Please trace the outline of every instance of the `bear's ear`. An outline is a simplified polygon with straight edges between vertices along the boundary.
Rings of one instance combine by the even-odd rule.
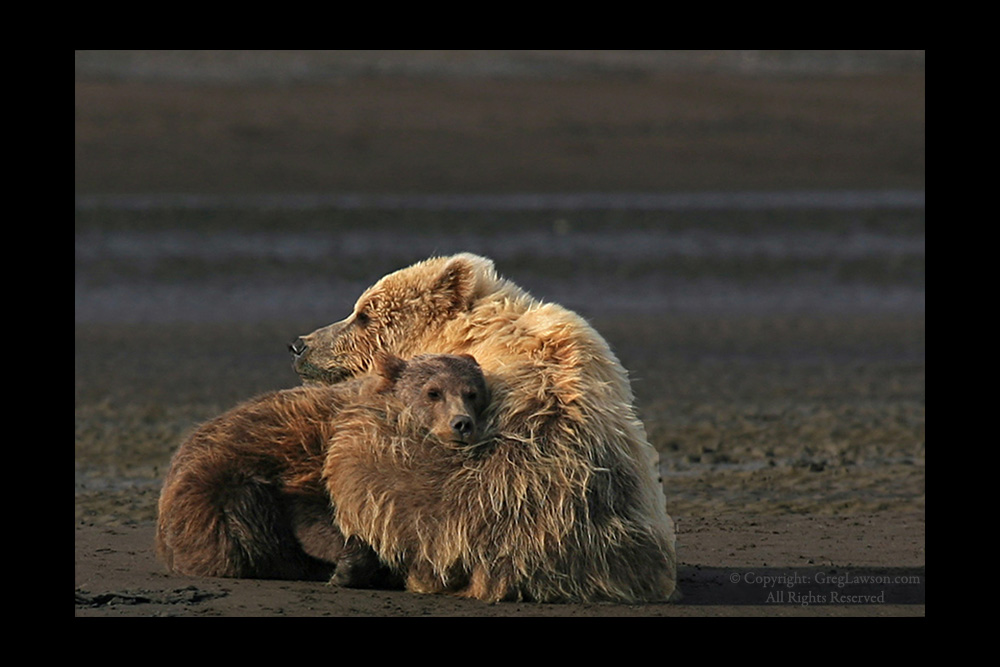
[[[432,294],[438,301],[444,311],[451,313],[469,309],[475,297],[475,291],[477,280],[477,266],[473,259],[483,259],[472,255],[464,254],[450,258],[432,286]]]
[[[458,356],[465,359],[469,360],[478,367],[480,367],[476,358],[470,354],[464,353],[461,354],[457,355]]]
[[[398,381],[406,367],[407,362],[399,357],[383,351],[377,351],[374,356],[372,369],[378,375],[386,381],[383,384],[383,390]]]

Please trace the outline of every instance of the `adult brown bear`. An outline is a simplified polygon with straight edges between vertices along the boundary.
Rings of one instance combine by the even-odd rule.
[[[403,450],[405,442],[418,440],[406,427],[371,412],[351,419],[351,427],[334,433],[326,466],[340,530],[371,545],[383,561],[407,570],[407,588],[419,592],[448,592],[489,601],[508,599],[639,602],[669,600],[676,592],[674,533],[657,472],[657,458],[636,415],[627,374],[603,338],[581,317],[556,304],[542,302],[496,274],[491,260],[468,253],[427,260],[385,276],[360,296],[349,318],[307,334],[293,342],[294,367],[306,383],[335,383],[367,371],[379,350],[406,357],[422,353],[474,355],[485,372],[493,394],[484,441],[473,447],[423,452],[396,462],[389,454]]]
[[[339,429],[357,430],[349,425],[350,419],[367,419],[369,413],[406,425],[414,447],[444,448],[474,446],[481,432],[483,411],[488,400],[483,375],[475,360],[465,355],[421,355],[407,362],[382,352],[374,357],[372,375],[331,386],[302,387],[269,393],[246,402],[201,426],[183,443],[174,456],[160,496],[156,542],[158,555],[172,572],[204,576],[329,580],[345,586],[390,585],[400,577],[381,563],[368,546],[355,539],[345,539],[336,526],[323,473],[328,446]]]

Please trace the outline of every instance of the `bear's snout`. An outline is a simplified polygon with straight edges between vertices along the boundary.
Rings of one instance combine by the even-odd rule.
[[[307,346],[301,337],[299,337],[288,346],[289,351],[296,357],[300,357],[306,350]]]
[[[475,428],[475,424],[472,418],[466,415],[460,415],[453,417],[450,425],[455,435],[462,441],[468,441],[474,433]]]

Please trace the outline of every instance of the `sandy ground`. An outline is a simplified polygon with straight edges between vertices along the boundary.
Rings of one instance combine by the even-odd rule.
[[[923,615],[924,609],[925,520],[924,383],[922,316],[873,314],[860,316],[774,315],[766,318],[679,314],[669,317],[595,320],[633,374],[639,408],[661,460],[670,512],[677,522],[683,603],[653,606],[476,604],[390,592],[344,591],[313,583],[204,580],[166,575],[152,553],[152,527],[159,484],[173,449],[188,430],[241,399],[267,389],[296,384],[283,348],[283,324],[77,325],[76,572],[77,615]],[[831,576],[878,576],[874,586],[831,584]],[[768,587],[759,577],[784,577],[789,587]],[[767,597],[779,592],[815,596],[795,599]],[[838,598],[846,593],[876,598]]]
[[[551,211],[119,210],[89,209],[76,212],[75,359],[75,615],[80,616],[677,616],[925,615],[925,447],[924,209],[817,211]],[[284,346],[297,335],[344,316],[360,290],[379,276],[429,254],[464,249],[494,256],[501,271],[536,294],[578,310],[604,334],[632,375],[639,410],[661,459],[669,511],[677,522],[683,602],[669,606],[489,604],[389,591],[349,591],[314,583],[202,579],[167,575],[151,550],[156,498],[171,453],[193,426],[255,393],[296,384]],[[297,70],[245,61],[78,55],[76,118],[77,195],[136,193],[646,191],[701,189],[923,189],[923,64],[860,55],[846,74],[822,59],[766,60],[754,71],[720,61],[541,59],[528,77],[522,56],[461,61],[443,77],[440,59],[336,60]]]
[[[499,603],[492,605],[466,600],[393,591],[336,589],[320,583],[255,580],[211,579],[166,575],[149,550],[153,533],[150,523],[97,529],[76,527],[76,616],[466,616],[477,617],[704,616],[915,616],[924,614],[924,565],[852,565],[816,566],[809,563],[833,559],[840,563],[859,562],[859,549],[865,549],[868,562],[923,563],[923,513],[898,516],[888,527],[875,514],[846,517],[759,517],[749,523],[743,518],[693,520],[686,526],[684,560],[679,575],[685,598],[681,603],[648,605]],[[754,555],[731,556],[734,543]],[[814,539],[814,549],[801,549]]]

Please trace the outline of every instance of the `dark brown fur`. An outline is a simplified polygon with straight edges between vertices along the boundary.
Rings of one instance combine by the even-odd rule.
[[[355,538],[345,539],[338,529],[323,473],[329,443],[340,426],[344,411],[375,412],[389,416],[400,411],[419,423],[430,440],[472,444],[478,436],[486,400],[485,383],[479,366],[469,355],[425,355],[406,362],[390,355],[379,355],[372,375],[331,386],[300,387],[259,396],[204,424],[185,441],[175,455],[160,496],[156,551],[171,572],[203,576],[326,580],[346,586],[382,586],[397,583],[395,575],[382,565],[370,547]]]

